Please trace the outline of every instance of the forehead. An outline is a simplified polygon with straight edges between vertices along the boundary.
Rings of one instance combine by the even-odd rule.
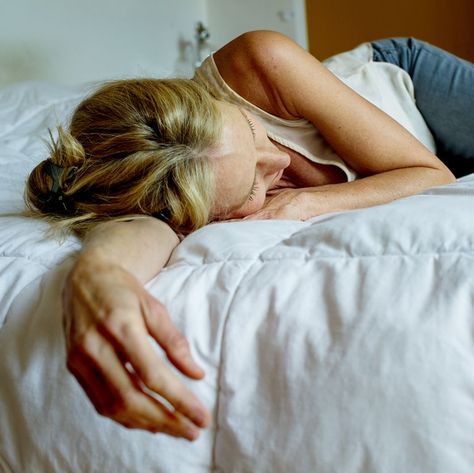
[[[215,180],[215,203],[217,212],[236,210],[243,205],[253,184],[255,172],[255,150],[252,133],[245,117],[238,107],[225,104],[221,106],[223,120],[222,134],[219,141],[211,154],[210,162],[213,169]]]

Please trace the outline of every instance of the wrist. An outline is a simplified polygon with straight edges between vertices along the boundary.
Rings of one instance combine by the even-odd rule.
[[[144,284],[158,273],[167,262],[173,250],[179,243],[179,239],[173,230],[165,223],[153,218],[141,218],[122,221],[108,222],[97,227],[86,241],[83,249],[79,256],[73,269],[79,271],[83,269],[90,272],[91,267],[98,271],[105,268],[120,268],[132,274]]]
[[[103,274],[113,268],[121,267],[120,265],[100,250],[102,249],[98,247],[96,248],[85,248],[77,257],[68,275],[67,282],[75,284],[85,278],[88,279],[98,274]]]
[[[350,208],[345,201],[346,199],[339,191],[332,186],[322,186],[318,188],[310,188],[302,193],[301,197],[307,218],[310,218],[329,213],[347,210]]]
[[[106,251],[107,249],[101,246],[97,245],[98,246],[87,246],[77,255],[76,260],[74,264],[73,269],[77,268],[81,269],[85,267],[97,266],[114,264],[115,262],[113,257]]]
[[[326,206],[327,203],[325,197],[320,192],[312,190],[303,190],[299,196],[299,204],[301,207],[303,215],[302,216],[302,220],[306,220],[327,213]]]

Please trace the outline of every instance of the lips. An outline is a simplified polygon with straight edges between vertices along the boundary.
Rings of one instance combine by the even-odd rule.
[[[282,170],[276,172],[270,183],[267,188],[267,191],[269,191],[277,187],[277,184],[281,178],[283,174],[284,169],[280,169]]]
[[[284,169],[280,169],[282,170],[276,172],[274,177],[271,182],[271,185],[276,184],[280,179],[283,173]]]

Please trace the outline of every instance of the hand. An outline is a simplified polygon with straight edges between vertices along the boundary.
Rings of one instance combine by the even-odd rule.
[[[199,434],[199,428],[209,426],[210,416],[207,410],[191,392],[168,369],[147,338],[151,335],[165,351],[169,360],[184,374],[195,379],[204,378],[204,372],[193,362],[187,341],[172,323],[165,307],[148,293],[138,280],[118,265],[97,261],[83,261],[79,260],[67,278],[63,294],[64,322],[67,350],[67,367],[76,378],[99,413],[114,420],[127,427],[143,429],[153,432],[161,432],[193,441]],[[170,409],[150,394],[147,390],[157,394],[170,403],[174,409]]]
[[[280,219],[293,220],[305,220],[311,217],[311,215],[307,215],[304,195],[300,189],[292,189],[284,188],[270,191],[267,195],[264,206],[259,210],[252,214],[244,217],[244,220]]]

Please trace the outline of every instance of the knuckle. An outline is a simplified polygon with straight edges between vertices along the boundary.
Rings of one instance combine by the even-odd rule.
[[[189,422],[181,420],[177,420],[175,421],[169,421],[163,426],[163,430],[170,435],[177,437],[183,437],[189,439],[190,434],[192,439],[196,439],[199,435],[199,430]]]
[[[179,412],[187,413],[189,410],[186,405],[186,404],[182,398],[178,396],[177,396],[172,399],[172,404],[175,410]]]
[[[179,421],[175,418],[171,416],[165,414],[161,420],[155,423],[154,424],[153,426],[157,431],[171,434],[175,434],[179,428]]]
[[[185,429],[178,427],[173,425],[173,426],[164,425],[162,428],[161,432],[165,433],[168,435],[175,437],[184,437],[185,435]]]
[[[169,336],[168,341],[169,348],[173,350],[175,352],[187,352],[189,349],[189,343],[186,337],[180,332],[176,330]]]
[[[134,330],[134,326],[130,322],[129,318],[125,315],[122,310],[113,309],[106,314],[101,322],[99,326],[99,330],[106,332],[119,339],[123,338],[127,338]]]
[[[154,310],[155,310],[160,314],[166,316],[167,314],[166,308],[165,307],[163,303],[157,299],[153,297],[151,298],[150,299],[150,304]]]
[[[120,417],[124,415],[125,411],[123,403],[116,401],[105,406],[101,406],[98,410],[97,408],[98,413],[105,417],[107,417],[115,419],[118,421],[120,420]]]
[[[151,433],[155,434],[159,433],[163,433],[163,430],[161,426],[153,425],[147,428]]]
[[[170,435],[176,436],[175,431],[177,430],[168,425],[164,422],[156,422],[151,425],[147,425],[147,430],[148,430],[153,433],[164,433]]]
[[[132,411],[135,405],[136,398],[136,394],[133,388],[129,386],[129,388],[122,390],[120,394],[120,403],[119,403],[124,411]]]
[[[149,388],[155,391],[157,391],[161,389],[162,383],[162,376],[158,373],[155,371],[147,370],[143,373],[142,378],[142,380],[145,385]]]
[[[98,340],[93,330],[90,329],[82,333],[78,334],[77,333],[71,341],[69,348],[69,358],[74,361],[81,357],[82,354],[89,355],[93,355],[97,352],[98,346]]]
[[[108,405],[102,404],[98,404],[100,405],[94,405],[96,412],[100,415],[105,417],[109,417],[111,416],[112,408],[112,404],[106,404]]]
[[[154,298],[149,302],[149,310],[145,314],[148,320],[157,324],[169,322],[169,315],[167,310],[165,306],[161,302]]]
[[[134,394],[131,389],[122,392],[115,398],[110,402],[96,406],[96,410],[100,415],[116,419],[118,422],[123,423],[122,417],[128,418],[133,411],[133,407],[135,398]]]
[[[127,419],[122,419],[124,420],[117,420],[121,425],[128,429],[137,429],[138,427],[131,421]]]

